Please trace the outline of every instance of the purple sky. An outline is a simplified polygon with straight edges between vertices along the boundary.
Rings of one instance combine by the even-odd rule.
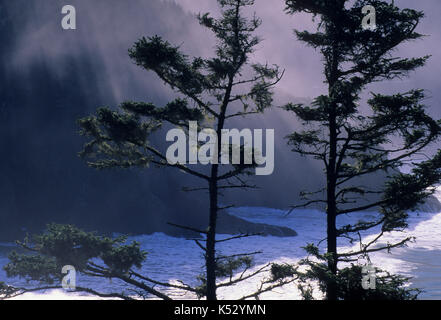
[[[105,71],[98,75],[101,91],[97,93],[105,97],[102,104],[115,104],[127,99],[159,102],[170,98],[174,95],[154,74],[146,72],[135,66],[128,57],[127,50],[141,36],[161,35],[190,55],[212,56],[213,52],[214,38],[194,20],[195,13],[210,11],[215,15],[218,9],[216,0],[151,0],[145,1],[73,0],[67,1],[77,8],[77,30],[63,31],[60,26],[62,4],[58,1],[33,1],[32,14],[17,40],[9,66],[11,71],[25,73],[33,63],[46,63],[54,73],[64,76],[66,72],[60,65],[65,58],[86,55],[96,58]],[[294,38],[293,29],[313,29],[312,17],[304,13],[289,17],[283,12],[284,0],[257,0],[253,9],[264,22],[258,32],[264,40],[258,47],[254,60],[258,62],[277,64],[286,70],[285,75],[276,90],[276,101],[280,104],[301,99],[313,98],[325,92],[322,74],[322,65],[319,54]],[[424,10],[427,16],[417,31],[429,36],[424,39],[402,46],[396,54],[404,57],[423,56],[429,54],[433,56],[427,66],[412,74],[411,79],[377,84],[368,88],[378,92],[403,92],[416,87],[427,89],[430,97],[426,102],[434,116],[441,118],[441,82],[439,78],[441,73],[441,22],[438,17],[441,10],[441,0],[414,1],[410,0],[398,0],[400,6]],[[288,165],[296,158],[287,148],[283,136],[295,129],[295,120],[286,114],[272,113],[256,123],[268,128],[277,128],[276,137],[283,152],[276,152],[276,160]],[[298,180],[305,184],[303,173],[311,170],[305,159],[295,160]],[[274,180],[290,183],[277,166]],[[84,86],[88,85],[88,79],[84,79]],[[314,180],[308,175],[307,181]]]
[[[85,50],[90,50],[101,57],[107,69],[109,83],[117,100],[125,98],[133,93],[130,88],[136,83],[148,81],[151,86],[151,79],[132,66],[127,57],[127,48],[142,35],[162,34],[173,43],[181,44],[184,51],[190,54],[212,55],[213,38],[209,34],[187,15],[179,15],[173,5],[165,6],[162,15],[149,16],[152,6],[158,7],[158,1],[175,2],[190,14],[206,11],[216,13],[218,9],[217,0],[167,0],[131,1],[129,5],[124,1],[91,1],[71,0],[77,9],[78,27],[76,31],[54,33],[54,28],[59,29],[60,11],[60,3],[55,1],[40,1],[35,11],[35,20],[29,22],[25,36],[21,38],[16,50],[16,57],[13,65],[21,69],[36,59],[49,59],[53,61],[65,55],[79,54]],[[283,13],[284,0],[257,0],[254,9],[264,22],[258,32],[264,39],[255,55],[256,61],[274,63],[286,69],[285,76],[278,87],[279,91],[289,96],[302,97],[314,97],[323,92],[322,76],[322,65],[318,54],[294,38],[292,29],[311,29],[312,24],[310,15],[300,14],[291,17]],[[410,88],[419,87],[427,89],[433,98],[430,102],[434,116],[441,117],[441,82],[439,78],[441,71],[441,22],[438,17],[441,10],[441,1],[437,0],[414,1],[410,0],[398,0],[400,6],[424,10],[427,16],[417,31],[430,36],[422,40],[403,46],[398,54],[405,56],[420,56],[428,54],[434,55],[427,66],[417,71],[409,80],[379,85],[375,89],[405,90]]]

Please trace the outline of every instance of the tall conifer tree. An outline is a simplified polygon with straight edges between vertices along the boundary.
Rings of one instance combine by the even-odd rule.
[[[441,179],[441,151],[422,163],[415,160],[419,154],[440,138],[441,122],[431,118],[426,111],[422,101],[426,98],[424,91],[419,89],[394,94],[372,93],[366,104],[361,101],[362,92],[372,83],[406,77],[411,72],[425,65],[429,57],[403,58],[394,55],[396,49],[403,44],[423,37],[416,30],[423,16],[422,12],[409,9],[401,9],[387,1],[369,0],[286,0],[286,10],[287,14],[310,13],[315,17],[317,28],[315,32],[296,31],[297,38],[320,53],[324,64],[324,80],[327,85],[327,92],[315,98],[311,105],[289,104],[286,109],[295,113],[305,126],[305,130],[292,133],[287,139],[294,152],[322,161],[327,186],[319,192],[306,193],[306,205],[317,203],[325,204],[327,217],[327,252],[322,254],[316,245],[308,245],[308,251],[319,259],[320,263],[306,262],[312,267],[306,278],[318,279],[328,299],[333,300],[347,298],[348,269],[340,270],[338,264],[342,262],[355,262],[359,256],[404,245],[412,239],[408,238],[395,244],[378,245],[379,238],[385,233],[406,227],[407,213],[434,191],[434,187]],[[354,252],[339,252],[338,239],[344,238],[358,241],[359,233],[381,225],[381,233],[371,242],[361,244],[361,250]],[[343,215],[359,215],[362,211],[377,208],[380,214],[374,219],[340,227],[337,220]],[[384,186],[374,190],[363,185],[363,178],[378,173],[386,175]],[[376,26],[365,15],[373,6],[375,10]],[[393,277],[389,277],[384,284],[403,284]],[[360,298],[367,298],[371,292],[361,290]],[[411,172],[400,171],[407,165],[411,165]],[[360,287],[362,281],[358,281],[355,286]],[[369,24],[363,27],[363,20]],[[357,269],[360,278],[361,269]]]
[[[161,108],[150,103],[138,102],[125,102],[120,105],[121,111],[114,111],[108,108],[99,108],[97,115],[80,120],[83,135],[93,138],[82,151],[82,156],[88,159],[89,165],[96,168],[121,167],[145,167],[152,164],[164,167],[173,167],[201,179],[207,185],[201,189],[208,190],[209,195],[208,226],[206,230],[197,230],[191,226],[179,226],[205,235],[204,244],[197,241],[205,255],[206,275],[202,279],[206,297],[211,300],[216,299],[216,274],[226,257],[216,256],[216,228],[218,213],[222,209],[219,205],[219,192],[225,189],[238,188],[246,189],[252,187],[243,180],[243,176],[249,175],[257,163],[248,164],[244,162],[246,146],[231,146],[242,150],[242,162],[231,166],[220,166],[222,153],[221,136],[230,119],[263,112],[272,102],[272,88],[280,79],[282,74],[277,66],[253,63],[250,60],[255,48],[261,42],[255,32],[262,22],[256,17],[249,19],[244,16],[245,8],[254,5],[254,0],[218,0],[222,13],[220,19],[213,18],[209,13],[198,16],[200,24],[212,32],[217,41],[214,58],[204,58],[198,57],[191,59],[178,48],[157,36],[141,39],[129,50],[130,56],[136,64],[148,71],[153,71],[160,79],[181,96]],[[181,163],[171,164],[160,150],[159,146],[153,146],[149,141],[149,136],[165,124],[187,129],[190,121],[196,121],[213,130],[218,137],[214,152],[217,162],[209,164],[209,171]]]

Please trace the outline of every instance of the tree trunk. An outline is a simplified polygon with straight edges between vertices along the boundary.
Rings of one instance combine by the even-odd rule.
[[[212,179],[209,186],[210,202],[209,222],[209,226],[207,235],[206,258],[206,273],[207,279],[206,296],[207,300],[217,300],[216,293],[216,251],[215,249],[216,239],[217,207],[218,190],[217,185],[217,172],[218,170],[217,165],[213,165],[212,170]]]
[[[336,104],[331,108],[329,126],[330,138],[330,144],[329,161],[327,171],[327,251],[329,255],[328,266],[333,275],[337,275],[337,241],[336,218],[337,214],[336,199],[336,183],[337,179],[336,175],[337,149],[336,109]],[[330,281],[327,286],[327,290],[326,294],[328,300],[337,300],[337,293],[336,282]]]
[[[330,256],[328,262],[328,267],[334,276],[337,274],[337,238],[336,227],[335,200],[333,205],[332,203],[332,198],[328,199],[327,220],[327,251]],[[332,281],[327,284],[327,290],[326,295],[328,300],[337,300],[337,290],[335,282]]]
[[[216,247],[216,230],[218,207],[218,179],[219,167],[221,152],[221,143],[222,130],[224,127],[226,116],[226,112],[232,90],[234,77],[230,76],[229,81],[219,115],[217,128],[216,132],[218,137],[217,142],[217,148],[216,150],[217,164],[212,164],[209,185],[210,206],[209,219],[209,226],[207,236],[206,249],[206,265],[207,287],[206,296],[207,300],[217,300],[216,291]]]

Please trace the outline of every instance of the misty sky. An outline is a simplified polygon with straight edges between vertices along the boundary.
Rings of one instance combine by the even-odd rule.
[[[137,88],[147,85],[159,90],[165,87],[156,81],[151,81],[151,76],[133,66],[127,58],[127,48],[142,35],[165,34],[171,43],[181,45],[183,50],[190,54],[211,55],[214,42],[210,34],[185,14],[195,14],[199,12],[219,12],[216,0],[175,0],[131,1],[74,1],[69,1],[77,7],[78,31],[54,32],[54,26],[59,30],[60,10],[59,2],[49,1],[37,1],[38,5],[35,9],[35,20],[28,23],[26,35],[17,45],[14,67],[22,69],[35,59],[56,59],[67,54],[76,55],[87,49],[92,51],[102,59],[109,75],[107,79],[117,102],[131,96]],[[258,32],[264,39],[255,55],[257,61],[275,63],[286,69],[285,77],[278,86],[278,90],[286,94],[297,97],[315,97],[324,90],[320,57],[314,50],[295,40],[292,29],[312,29],[311,17],[306,14],[290,16],[283,13],[284,0],[257,0],[254,9],[258,16],[262,18],[263,24]],[[426,88],[433,98],[429,102],[435,116],[441,117],[441,108],[437,106],[441,100],[441,83],[439,79],[441,68],[441,38],[439,14],[441,7],[440,1],[434,0],[415,1],[409,0],[400,0],[398,5],[425,11],[426,17],[417,31],[428,36],[427,38],[402,46],[399,54],[403,56],[420,56],[431,54],[432,58],[425,68],[420,69],[407,80],[381,84],[377,88],[396,90],[404,90],[416,87]],[[157,1],[174,2],[185,10],[180,18],[177,9],[170,4],[163,7],[171,9],[161,11],[162,15],[150,16],[151,7],[158,6]]]
[[[99,85],[106,99],[103,103],[116,104],[128,99],[148,101],[162,103],[173,95],[172,91],[161,83],[153,73],[148,73],[133,65],[127,55],[127,49],[142,36],[160,35],[174,44],[181,46],[182,51],[190,55],[209,56],[213,55],[214,38],[206,29],[199,26],[194,16],[200,12],[210,12],[216,15],[219,10],[217,0],[195,0],[107,1],[97,0],[93,1],[73,0],[69,2],[77,7],[78,31],[62,31],[60,27],[60,4],[56,1],[36,1],[37,5],[33,9],[34,19],[28,20],[25,31],[18,41],[12,56],[12,62],[10,66],[14,71],[25,72],[28,66],[37,60],[46,61],[60,77],[66,76],[66,71],[56,63],[68,56],[77,57],[84,54],[90,54],[102,63],[105,73],[100,75]],[[255,61],[278,65],[286,71],[284,77],[277,87],[275,96],[277,103],[283,104],[295,99],[311,99],[326,92],[322,74],[323,67],[320,55],[311,48],[296,40],[293,34],[293,29],[312,29],[314,25],[309,14],[286,15],[283,11],[285,2],[281,0],[257,0],[252,10],[264,21],[257,33],[264,39],[254,54]],[[397,80],[371,85],[364,96],[371,90],[384,93],[403,92],[415,88],[425,88],[429,96],[425,103],[430,107],[430,113],[437,118],[441,118],[441,82],[439,78],[441,71],[441,24],[438,14],[441,10],[441,2],[436,0],[413,1],[409,0],[400,0],[398,5],[425,11],[426,17],[417,31],[428,36],[421,40],[402,45],[397,55],[404,57],[415,57],[429,54],[433,56],[426,66],[411,74],[409,79]],[[293,118],[285,115],[276,118],[278,123],[269,123],[268,119],[264,120],[268,127],[279,128],[285,134],[284,126],[291,128]]]
[[[261,44],[261,49],[256,55],[259,60],[278,64],[286,69],[286,74],[279,86],[279,90],[298,97],[314,97],[324,90],[322,72],[322,66],[319,55],[314,50],[295,40],[292,29],[311,30],[313,25],[310,14],[298,14],[294,16],[283,14],[284,1],[275,0],[257,0],[255,7],[258,16],[264,21],[260,31],[265,41]],[[441,9],[441,2],[436,0],[424,0],[420,1],[406,0],[399,0],[394,3],[403,8],[411,8],[424,11],[426,15],[420,26],[416,31],[428,37],[402,46],[398,54],[404,57],[424,56],[428,54],[433,55],[427,66],[418,70],[408,79],[401,81],[387,82],[371,88],[403,91],[417,87],[426,88],[432,97],[427,103],[431,108],[434,116],[441,118],[441,83],[440,79],[441,73],[441,22],[439,16]],[[202,11],[215,12],[217,7],[215,0],[175,0],[189,12],[196,13]]]

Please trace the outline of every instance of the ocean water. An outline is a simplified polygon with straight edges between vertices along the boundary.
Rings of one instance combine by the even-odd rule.
[[[383,244],[396,242],[409,236],[416,236],[416,241],[403,248],[393,249],[391,253],[379,252],[371,255],[371,262],[377,267],[412,278],[410,286],[425,290],[420,296],[421,299],[441,299],[441,213],[415,212],[410,214],[409,227],[405,232],[396,232],[385,235],[381,240]],[[266,208],[240,207],[229,212],[250,221],[290,227],[298,232],[298,237],[285,238],[257,236],[221,243],[218,247],[219,253],[226,255],[240,253],[263,252],[255,255],[254,271],[269,262],[278,262],[295,263],[306,256],[302,247],[311,242],[316,243],[325,237],[325,214],[315,210],[297,210],[287,216],[285,211]],[[142,248],[148,252],[147,260],[139,272],[159,281],[171,282],[181,280],[192,285],[197,284],[196,276],[203,272],[203,262],[202,252],[193,241],[167,236],[161,233],[128,238],[141,243]],[[268,274],[264,273],[257,277],[233,287],[219,289],[219,298],[236,299],[255,291]],[[77,275],[77,286],[92,286],[103,291],[128,290],[121,282],[90,278]],[[56,290],[42,293],[30,294],[18,297],[22,299],[92,299],[93,297]],[[294,283],[262,295],[260,299],[301,299]],[[341,225],[352,223],[376,213],[366,212],[349,217],[344,216],[337,222]],[[0,252],[0,267],[7,263],[6,252],[12,244],[2,244]],[[6,279],[5,272],[0,270],[0,280],[14,285],[26,285],[21,279]],[[194,296],[175,290],[164,290],[174,298],[195,298]],[[344,241],[339,242],[340,251],[357,250],[357,246]],[[377,229],[362,235],[365,243],[376,236]],[[218,235],[219,240],[229,235]],[[436,196],[441,200],[441,195],[439,191]]]

